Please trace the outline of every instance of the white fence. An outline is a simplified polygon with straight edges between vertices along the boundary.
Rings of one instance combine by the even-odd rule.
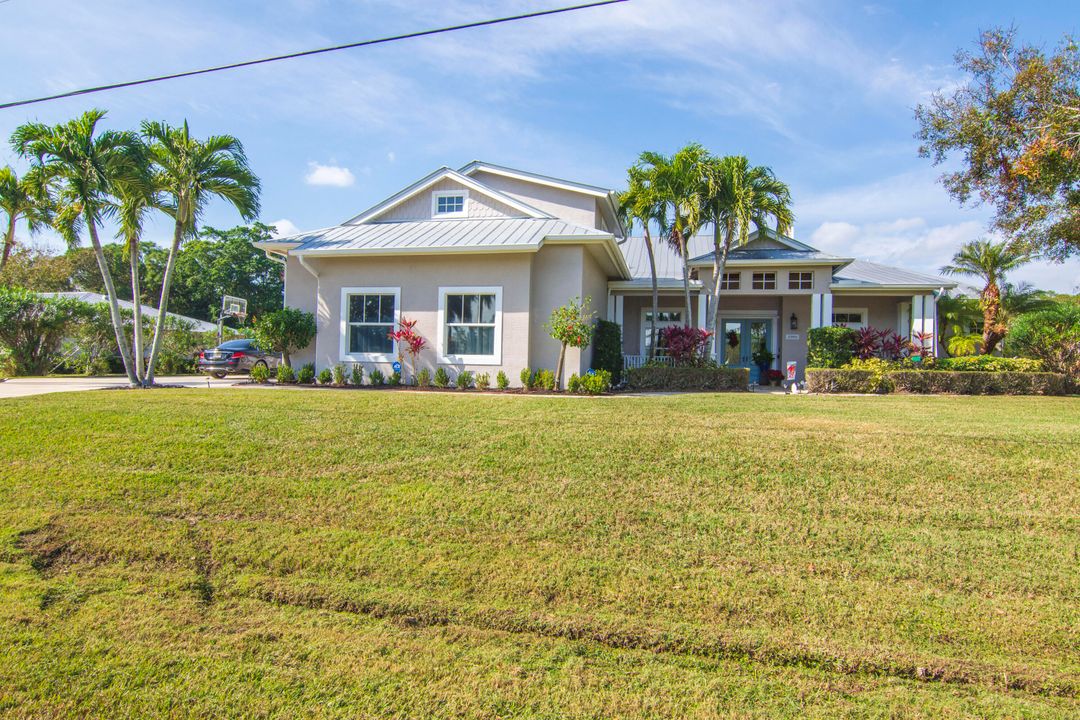
[[[631,355],[623,354],[623,364],[625,369],[643,367],[648,361],[648,355]],[[652,362],[668,366],[674,366],[673,358],[665,356],[655,356]]]

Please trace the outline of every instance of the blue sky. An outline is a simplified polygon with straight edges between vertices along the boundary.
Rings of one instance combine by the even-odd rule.
[[[264,185],[262,221],[307,230],[339,223],[442,164],[457,167],[475,158],[606,186],[621,188],[627,167],[644,148],[669,152],[694,139],[718,153],[740,153],[775,170],[794,190],[797,238],[829,251],[928,271],[940,266],[962,242],[985,234],[986,209],[958,207],[935,182],[940,170],[917,156],[913,107],[935,90],[959,80],[951,61],[956,48],[972,45],[980,28],[1014,24],[1024,39],[1051,47],[1067,32],[1080,32],[1080,15],[1072,3],[938,2],[873,3],[633,0],[623,5],[423,39],[0,111],[0,136],[27,120],[58,122],[93,106],[107,109],[109,126],[134,128],[143,117],[190,123],[195,134],[230,133],[240,137]],[[554,6],[560,1],[303,0],[155,3],[132,0],[13,0],[1,4],[0,99],[12,100],[87,86]],[[1072,290],[1080,284],[1080,261],[1063,265],[1035,264],[1013,276],[1055,290]],[[227,228],[239,221],[224,206],[214,206],[206,222]],[[164,241],[169,231],[163,219],[149,227],[150,238]],[[0,163],[21,164],[6,145],[0,146]]]

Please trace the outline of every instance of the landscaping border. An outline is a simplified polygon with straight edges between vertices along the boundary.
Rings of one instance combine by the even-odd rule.
[[[748,391],[750,373],[748,368],[713,367],[689,367],[648,366],[628,369],[624,372],[629,390],[641,391]]]
[[[1007,395],[1066,395],[1073,391],[1073,384],[1065,374],[1037,372],[940,371],[936,370],[900,370],[886,371],[881,378],[872,370],[811,368],[806,370],[807,388],[811,393],[859,393],[892,392],[914,394]]]

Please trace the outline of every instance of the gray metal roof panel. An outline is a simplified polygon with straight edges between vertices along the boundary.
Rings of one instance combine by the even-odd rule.
[[[936,288],[943,287],[948,288],[955,287],[955,282],[939,276],[914,272],[904,269],[861,260],[856,260],[834,274],[834,284],[840,286],[862,287],[883,286],[923,286]]]

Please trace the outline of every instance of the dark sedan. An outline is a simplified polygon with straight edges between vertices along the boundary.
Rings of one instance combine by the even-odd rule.
[[[216,348],[206,350],[200,353],[198,364],[199,371],[207,373],[216,378],[223,378],[229,374],[250,372],[258,364],[273,370],[279,363],[279,355],[262,351],[251,338],[225,342]]]

